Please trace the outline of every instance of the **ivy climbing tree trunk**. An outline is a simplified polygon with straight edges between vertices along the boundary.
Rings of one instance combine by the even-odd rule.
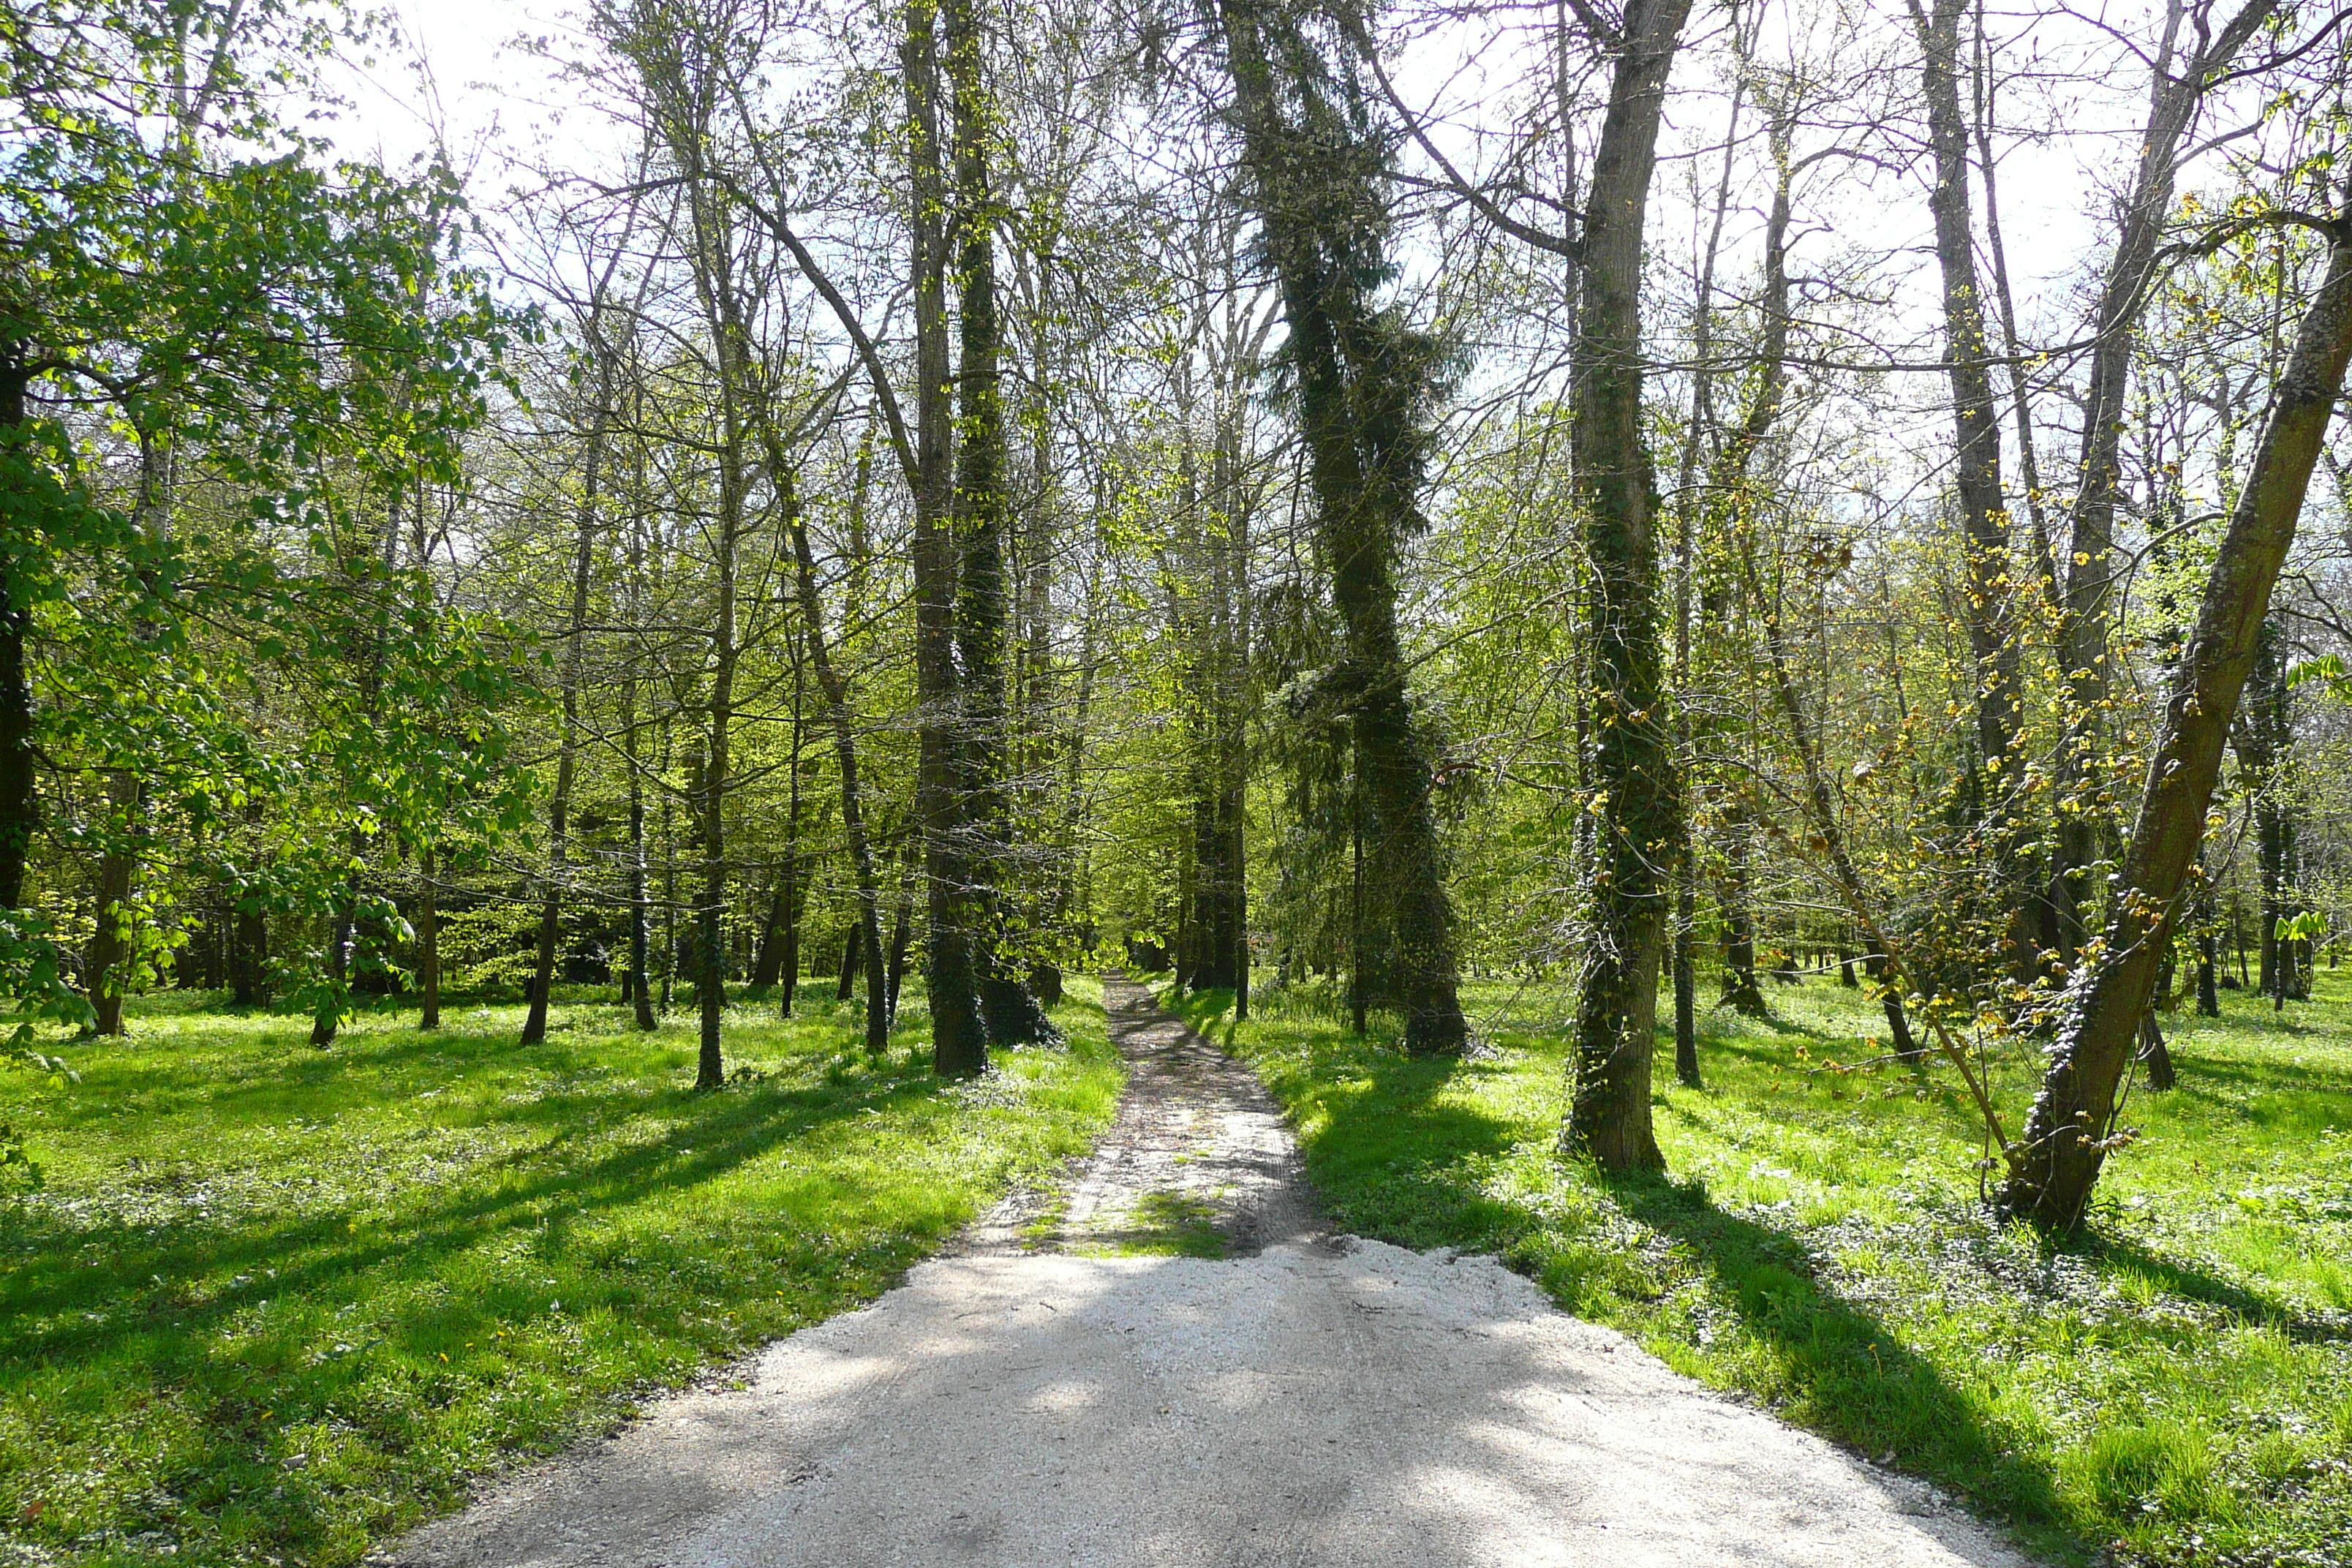
[[[1008,723],[1005,658],[1008,627],[1006,443],[995,245],[999,204],[992,190],[994,147],[1004,132],[985,80],[986,61],[972,0],[940,0],[947,69],[951,93],[959,344],[953,530],[959,550],[955,625],[961,680],[961,827],[971,875],[971,959],[984,1020],[992,1044],[1034,1044],[1057,1033],[1027,985],[1027,965],[1003,952],[1018,943],[1011,909],[1011,825],[1005,782]]]
[[[934,1070],[946,1077],[976,1075],[987,1066],[988,1033],[980,1005],[966,814],[961,795],[962,680],[957,644],[957,547],[951,526],[953,506],[951,374],[947,293],[950,247],[937,0],[908,0],[902,55],[909,139],[911,275],[916,380],[911,464],[916,518],[910,549],[915,605],[915,657],[919,717],[916,814],[923,840],[927,904],[926,980],[932,1021]]]
[[[1454,931],[1431,803],[1433,772],[1413,712],[1397,616],[1396,561],[1403,542],[1423,525],[1417,500],[1442,356],[1438,346],[1375,306],[1373,295],[1394,271],[1384,252],[1391,223],[1387,142],[1348,109],[1355,89],[1335,79],[1296,15],[1270,0],[1223,0],[1218,9],[1246,172],[1289,332],[1286,356],[1307,453],[1318,533],[1344,636],[1339,686],[1351,715],[1365,810],[1378,830],[1366,850],[1391,922],[1390,989],[1404,1016],[1403,1047],[1416,1056],[1458,1053],[1468,1035],[1459,1001]]]
[[[1574,1081],[1559,1147],[1613,1171],[1663,1168],[1650,1108],[1656,994],[1680,814],[1672,732],[1660,647],[1654,474],[1643,424],[1643,367],[1640,303],[1643,229],[1666,85],[1690,0],[1633,0],[1617,37],[1612,84],[1584,208],[1577,338],[1572,367],[1572,469],[1590,577],[1585,616],[1594,727],[1588,761],[1595,790],[1595,877],[1580,921],[1581,954],[1572,1032]]]

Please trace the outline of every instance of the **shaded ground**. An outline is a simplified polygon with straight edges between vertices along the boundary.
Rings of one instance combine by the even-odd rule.
[[[1015,1193],[985,1216],[950,1250],[959,1257],[1062,1250],[1090,1254],[1164,1254],[1213,1257],[1249,1257],[1277,1242],[1307,1242],[1321,1226],[1279,1107],[1245,1066],[1205,1041],[1159,1008],[1144,986],[1111,977],[1104,982],[1108,1025],[1130,1072],[1115,1126],[1091,1156],[1073,1162],[1068,1180],[1055,1188],[1031,1188]]]
[[[1135,986],[1108,986],[1113,1031],[1134,1067],[1132,1095],[1104,1147],[1074,1176],[1065,1205],[1034,1198],[992,1214],[962,1254],[923,1265],[876,1305],[792,1336],[745,1363],[736,1384],[667,1400],[621,1435],[540,1469],[399,1546],[395,1560],[420,1568],[590,1563],[698,1568],[729,1564],[2018,1564],[2020,1560],[1930,1492],[1683,1380],[1616,1333],[1556,1312],[1535,1286],[1487,1260],[1314,1236],[1314,1213],[1272,1103],[1244,1072],[1152,1011]]]

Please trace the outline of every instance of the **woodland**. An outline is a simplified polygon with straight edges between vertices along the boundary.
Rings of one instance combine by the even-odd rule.
[[[1585,0],[1464,5],[1348,0],[587,0],[515,18],[512,48],[562,100],[553,128],[395,161],[351,152],[350,69],[409,79],[401,19],[324,0],[5,0],[0,16],[0,984],[11,1006],[0,1152],[16,1329],[0,1333],[0,1533],[54,1561],[348,1561],[503,1452],[543,1448],[642,1388],[869,1294],[1003,1182],[1082,1148],[1117,1095],[1093,974],[1126,969],[1261,1069],[1300,1126],[1317,1184],[1363,1233],[1503,1250],[1572,1307],[1633,1324],[1679,1365],[1965,1491],[2058,1560],[2338,1563],[2352,1519],[2352,986],[2337,970],[2352,892],[2352,438],[2332,425],[2352,355],[2352,13],[2270,0]],[[554,1335],[520,1415],[447,1369],[461,1331],[402,1344],[402,1433],[354,1436],[341,1489],[274,1470],[263,1405],[167,1347],[278,1259],[414,1224],[436,1163],[492,1159],[520,1100],[595,1143],[656,1117],[695,1150],[811,1148],[872,1187],[772,1291],[677,1237],[668,1295],[613,1285],[611,1357]],[[2044,1354],[2078,1267],[2144,1328],[2133,1404],[2073,1382],[2032,1413],[1970,1393],[1969,1363]],[[1944,1258],[1899,1291],[1983,1332],[1911,1331],[1836,1249],[1875,1225],[1877,1255]],[[743,1238],[803,1197],[664,1189],[672,1224]],[[2165,1387],[2197,1355],[2245,1372],[2192,1410]],[[833,1102],[875,1111],[871,1147],[841,1141]],[[279,1349],[346,1334],[320,1304]],[[300,1210],[347,1230],[279,1234],[259,1217]]]

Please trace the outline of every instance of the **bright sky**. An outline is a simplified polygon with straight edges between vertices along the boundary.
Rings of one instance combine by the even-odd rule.
[[[342,61],[338,69],[341,90],[353,105],[333,134],[341,149],[355,158],[377,154],[394,165],[424,154],[440,142],[477,178],[477,199],[487,204],[504,183],[500,171],[506,162],[553,142],[565,132],[562,91],[544,62],[519,45],[526,39],[566,34],[567,0],[383,0],[417,57],[413,63],[382,53],[371,67]],[[580,133],[588,117],[571,115],[572,134]]]

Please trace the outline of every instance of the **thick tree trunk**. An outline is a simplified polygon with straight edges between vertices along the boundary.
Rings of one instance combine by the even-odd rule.
[[[973,875],[966,845],[961,751],[962,682],[956,643],[957,546],[952,531],[952,386],[946,289],[950,267],[936,5],[933,0],[909,0],[902,57],[908,105],[911,179],[912,303],[916,342],[915,521],[910,553],[914,582],[919,734],[916,816],[923,838],[927,902],[926,982],[932,1023],[934,1070],[943,1076],[971,1076],[987,1067],[988,1029],[980,1007],[972,910]]]
[[[1425,353],[1374,310],[1365,279],[1380,268],[1387,194],[1360,170],[1368,145],[1318,85],[1299,79],[1285,85],[1308,100],[1301,124],[1286,115],[1269,57],[1269,9],[1258,0],[1223,0],[1219,10],[1247,166],[1264,232],[1263,246],[1280,289],[1318,534],[1342,627],[1361,791],[1379,836],[1369,847],[1391,931],[1389,986],[1404,1016],[1404,1049],[1416,1056],[1457,1053],[1468,1040],[1458,993],[1454,921],[1430,800],[1433,773],[1415,724],[1397,616],[1396,552],[1418,518],[1419,445],[1413,425],[1431,389],[1414,361]],[[1381,421],[1403,421],[1402,429],[1380,429]]]
[[[2255,659],[2257,640],[2352,353],[2352,201],[2335,214],[2325,280],[2312,300],[2273,398],[2252,466],[2210,571],[2196,625],[2169,688],[2160,734],[2095,957],[2078,966],[2065,994],[2042,1089],[2011,1163],[2001,1201],[2004,1210],[2053,1232],[2079,1226],[2115,1134],[2116,1091],[2137,1043],[2139,1024],[2198,852],[2230,722]]]
[[[954,511],[959,543],[956,630],[962,671],[963,827],[973,879],[973,960],[983,1016],[992,1045],[1020,1045],[1053,1039],[1058,1032],[1026,986],[1027,963],[1013,962],[1001,951],[1017,942],[1007,903],[1013,890],[1005,779],[1008,727],[1005,657],[1009,613],[1006,563],[1006,454],[994,242],[999,205],[992,190],[992,148],[1006,132],[983,81],[983,45],[971,0],[941,0],[952,102],[960,359]]]
[[[1561,1152],[1589,1157],[1612,1173],[1664,1168],[1652,1127],[1651,1091],[1657,981],[1669,913],[1671,847],[1679,835],[1679,798],[1657,620],[1658,549],[1652,507],[1654,483],[1643,424],[1643,362],[1640,305],[1643,234],[1666,85],[1690,0],[1636,0],[1628,5],[1585,206],[1576,358],[1571,369],[1572,466],[1591,579],[1584,620],[1598,724],[1588,752],[1596,803],[1595,877],[1580,920],[1581,961],[1572,1027],[1574,1084],[1558,1142]]]

